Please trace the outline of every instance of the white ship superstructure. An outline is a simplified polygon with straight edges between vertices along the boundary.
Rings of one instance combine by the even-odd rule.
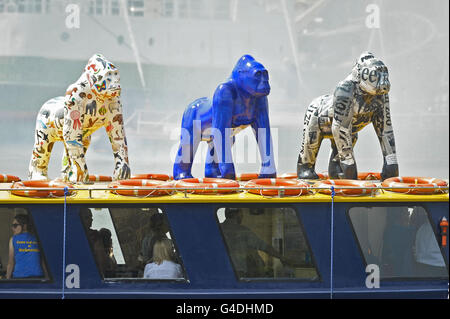
[[[410,165],[415,173],[420,172],[419,166],[433,156],[438,167],[448,167],[448,147],[443,150],[434,143],[430,143],[430,136],[439,136],[448,142],[448,0],[436,0],[429,4],[423,1],[337,0],[0,0],[0,136],[8,136],[14,132],[14,138],[4,140],[9,150],[5,160],[18,162],[17,175],[24,175],[33,142],[34,123],[37,111],[46,100],[64,93],[67,86],[77,79],[88,58],[98,51],[120,66],[123,85],[124,114],[130,143],[130,158],[135,160],[134,167],[143,167],[150,162],[165,172],[170,170],[170,153],[178,138],[173,129],[179,128],[182,112],[189,103],[202,96],[211,96],[219,83],[227,78],[238,58],[244,54],[252,54],[269,69],[272,90],[269,97],[271,126],[278,129],[279,168],[290,171],[294,169],[300,142],[304,111],[313,98],[333,91],[337,83],[348,75],[356,58],[362,51],[371,50],[389,66],[392,86],[391,109],[399,146],[399,161]],[[378,167],[380,154],[369,146],[378,143],[372,128],[367,128],[359,137],[357,157],[369,167]],[[93,139],[93,148],[99,151],[95,154],[111,161],[110,146],[96,144],[97,139],[104,140],[104,136],[98,133]],[[103,159],[97,167],[100,173],[109,174]],[[319,154],[319,166],[326,167],[328,158]]]

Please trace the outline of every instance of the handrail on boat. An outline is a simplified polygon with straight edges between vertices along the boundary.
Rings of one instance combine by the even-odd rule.
[[[374,187],[348,186],[319,187],[315,186],[301,187],[279,186],[275,187],[267,186],[246,187],[245,185],[238,187],[221,187],[220,190],[233,190],[237,192],[252,190],[279,190],[279,197],[284,196],[284,190],[295,189],[297,190],[304,189],[312,191],[325,190],[330,190],[332,187],[334,190],[355,189],[364,189],[369,191],[367,195],[375,196],[376,191],[381,190],[406,189],[411,190],[429,190],[434,189],[441,193],[434,193],[437,194],[443,194],[448,192],[450,186],[412,186],[392,187],[378,186]],[[153,190],[157,191],[168,191],[168,195],[172,195],[177,192],[184,193],[186,198],[188,194],[192,194],[188,191],[212,191],[216,188],[172,187],[147,187],[135,186],[133,187],[121,187],[120,190],[145,190],[149,191]],[[89,191],[89,198],[92,198],[92,191],[114,191],[114,188],[108,187],[102,187],[94,186],[96,187],[78,188],[70,188],[71,193],[75,194],[80,191]],[[26,190],[35,191],[39,190],[42,191],[51,191],[64,190],[64,188],[48,187],[30,187]],[[0,192],[5,191],[10,192],[16,189],[11,188],[0,188]],[[408,190],[407,192],[402,192],[402,194],[408,194]],[[429,192],[428,195],[432,195]],[[172,194],[169,193],[171,190]],[[72,197],[73,195],[67,196]]]

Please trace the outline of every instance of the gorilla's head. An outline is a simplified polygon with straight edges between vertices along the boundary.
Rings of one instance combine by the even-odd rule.
[[[266,96],[270,93],[270,89],[268,72],[263,65],[256,61],[252,56],[248,55],[243,55],[238,61],[232,72],[231,78],[235,81],[238,87],[254,97]]]
[[[99,95],[109,98],[120,96],[121,91],[119,70],[110,62],[103,56],[99,54],[96,54],[90,58],[88,63],[85,68],[92,91],[93,90]]]
[[[373,95],[381,95],[386,94],[390,91],[390,86],[388,70],[384,63],[380,60],[374,57],[372,53],[368,52],[364,52],[358,59],[353,68],[352,73],[352,77],[354,81],[359,83],[360,88],[367,93]]]

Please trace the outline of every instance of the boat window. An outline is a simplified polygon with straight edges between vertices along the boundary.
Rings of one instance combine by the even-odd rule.
[[[378,265],[380,272],[380,279],[395,278],[448,278],[448,269],[436,236],[439,231],[434,224],[430,224],[430,219],[425,209],[420,206],[397,206],[393,207],[354,207],[349,210],[349,216],[366,263]]]
[[[32,281],[42,282],[49,279],[43,251],[39,241],[37,232],[33,222],[31,214],[24,208],[14,208],[0,207],[0,281],[10,280],[27,282]]]
[[[103,278],[112,279],[130,279],[185,280],[185,273],[170,228],[166,214],[159,208],[106,208],[89,208],[85,207],[80,210],[80,214],[96,263]]]
[[[297,279],[317,280],[318,276],[311,251],[307,242],[300,222],[295,210],[288,208],[220,208],[217,212],[217,217],[230,259],[238,279],[242,280],[273,279],[280,280]]]

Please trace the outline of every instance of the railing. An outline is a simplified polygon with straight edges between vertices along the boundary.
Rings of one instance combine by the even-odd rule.
[[[447,194],[450,186],[418,186],[386,187],[382,186],[372,187],[342,186],[320,187],[311,186],[305,187],[291,187],[287,186],[283,187],[272,187],[264,186],[246,187],[245,185],[238,187],[203,188],[195,187],[150,187],[144,186],[122,187],[118,190],[125,191],[136,191],[140,190],[151,191],[167,191],[169,195],[173,195],[178,192],[184,194],[185,198],[188,198],[187,194],[192,194],[196,192],[206,191],[210,192],[219,191],[227,191],[244,192],[250,190],[278,190],[278,196],[263,196],[266,197],[284,197],[284,192],[287,190],[305,190],[310,191],[310,195],[313,195],[320,190],[330,190],[334,191],[354,189],[361,189],[370,190],[369,194],[373,197],[380,191],[397,189],[400,190],[408,189],[409,191],[400,194],[408,194],[408,192],[412,190],[429,190],[433,189],[442,194]],[[73,196],[78,192],[88,192],[90,199],[93,199],[92,194],[93,191],[108,191],[113,192],[117,188],[105,187],[99,187],[82,188],[72,188],[68,190],[71,194],[69,197]],[[26,191],[63,191],[68,189],[65,188],[39,187],[27,187]],[[0,191],[6,192],[10,192],[14,190],[19,190],[16,188],[2,188]],[[150,194],[145,196],[123,196],[126,197],[142,197],[140,198],[152,197],[152,195]],[[49,196],[49,198],[61,198],[64,196]],[[352,197],[359,196],[361,195],[346,195],[345,197]],[[297,195],[295,196],[288,196],[291,197],[299,197],[305,195]],[[83,184],[87,186],[90,184]],[[368,194],[364,194],[366,197]]]

